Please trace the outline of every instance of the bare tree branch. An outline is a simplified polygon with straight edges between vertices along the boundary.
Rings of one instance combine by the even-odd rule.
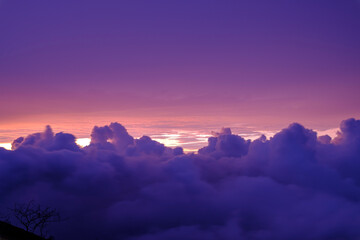
[[[14,207],[9,209],[13,214],[13,215],[19,222],[23,226],[26,231],[34,233],[39,233],[41,237],[46,237],[46,228],[49,223],[58,222],[63,220],[57,210],[53,208],[48,207],[42,208],[39,204],[35,204],[35,201],[32,200],[25,204],[14,204]]]

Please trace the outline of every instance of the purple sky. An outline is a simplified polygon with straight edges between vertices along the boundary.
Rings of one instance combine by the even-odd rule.
[[[238,133],[249,127],[258,130],[278,130],[295,121],[311,128],[322,130],[338,127],[340,121],[349,117],[360,118],[360,2],[353,0],[343,1],[339,0],[219,1],[200,0],[192,1],[120,1],[116,0],[96,1],[0,0],[0,135],[4,136],[0,142],[7,142],[22,133],[19,129],[30,132],[42,129],[45,124],[51,124],[55,129],[68,130],[81,137],[88,136],[93,125],[119,121],[131,130],[136,124],[151,128],[151,134],[159,128],[178,129],[195,127],[208,132],[223,126],[239,127]]]

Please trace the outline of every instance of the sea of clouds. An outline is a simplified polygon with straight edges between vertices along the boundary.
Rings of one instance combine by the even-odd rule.
[[[253,142],[232,134],[230,129],[225,128],[208,139],[208,145],[194,153],[184,154],[182,147],[170,148],[146,136],[136,139],[129,135],[125,128],[117,123],[92,129],[90,146],[82,148],[77,145],[73,135],[61,132],[54,134],[50,127],[43,132],[16,139],[12,144],[12,151],[0,147],[0,213],[6,214],[7,209],[17,203],[21,204],[33,200],[41,205],[56,208],[66,220],[49,226],[49,232],[57,240],[89,239],[110,240],[160,240],[164,239],[249,240],[305,240],[327,240],[360,239],[360,120],[349,119],[342,122],[337,137],[321,136],[297,123],[292,124],[269,139],[263,136]],[[13,224],[17,224],[15,220],[10,218]]]

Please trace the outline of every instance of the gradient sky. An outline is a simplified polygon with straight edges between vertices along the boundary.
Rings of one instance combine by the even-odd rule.
[[[231,127],[238,133],[257,131],[274,131],[287,126],[291,122],[299,122],[310,128],[321,130],[336,128],[341,120],[351,117],[360,118],[360,2],[353,0],[308,0],[218,1],[204,0],[158,1],[116,0],[98,1],[0,0],[0,142],[8,142],[22,134],[42,129],[46,124],[51,124],[55,130],[66,130],[80,137],[88,137],[92,126],[117,121],[125,125],[134,136],[139,132],[150,135],[163,131],[203,129],[200,135],[223,126]]]

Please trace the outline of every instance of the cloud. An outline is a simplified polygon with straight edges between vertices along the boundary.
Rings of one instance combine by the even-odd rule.
[[[252,142],[234,134],[226,127],[208,139],[208,146],[200,149],[198,154],[184,154],[182,147],[170,148],[146,136],[134,140],[123,126],[117,123],[93,128],[90,145],[83,148],[77,146],[73,135],[61,132],[54,134],[50,127],[46,127],[45,131],[16,139],[12,145],[12,152],[0,147],[0,212],[6,211],[7,207],[33,199],[43,205],[56,208],[69,220],[49,226],[49,232],[59,239],[122,239],[137,240],[168,239],[248,239],[255,240],[278,239],[360,239],[360,207],[360,120],[349,119],[341,122],[339,135],[333,139],[328,136],[317,136],[316,132],[295,123],[277,133],[268,140],[264,135]]]

